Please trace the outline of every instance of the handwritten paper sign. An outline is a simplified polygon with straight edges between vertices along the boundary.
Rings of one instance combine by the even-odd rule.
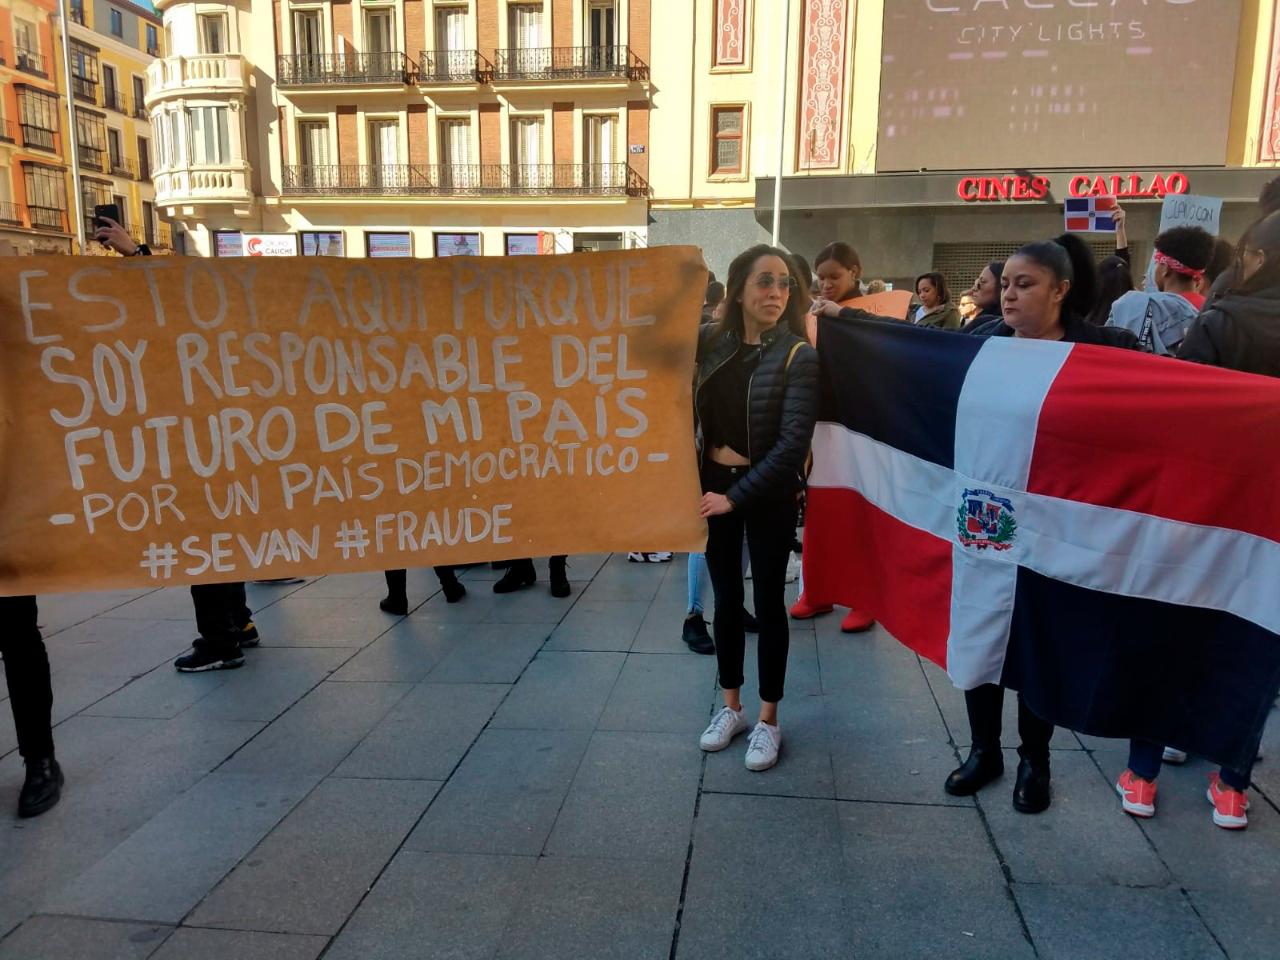
[[[1160,234],[1175,227],[1190,226],[1200,227],[1216,237],[1220,234],[1220,224],[1223,199],[1192,195],[1166,196],[1163,202],[1159,230]],[[1155,265],[1154,253],[1149,261],[1144,288],[1149,291],[1155,291]]]
[[[669,248],[556,257],[385,261],[318,259],[0,259],[0,595],[321,574],[587,551],[702,548],[690,394],[699,310],[706,272],[696,248]]]

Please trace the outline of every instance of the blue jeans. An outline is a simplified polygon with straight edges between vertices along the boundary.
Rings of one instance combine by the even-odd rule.
[[[1160,771],[1164,746],[1150,741],[1140,740],[1130,740],[1129,769],[1136,775],[1147,780],[1155,780]],[[1250,779],[1250,772],[1241,773],[1224,768],[1220,768],[1220,779],[1223,784],[1232,789],[1243,791],[1249,787]]]
[[[687,577],[687,616],[701,615],[705,610],[703,598],[709,580],[705,553],[691,553],[688,558]],[[749,551],[744,537],[742,557],[742,572],[745,579],[749,564]]]

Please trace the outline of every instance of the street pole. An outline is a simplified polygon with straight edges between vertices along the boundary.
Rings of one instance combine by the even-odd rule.
[[[81,184],[72,78],[70,43],[70,21],[69,0],[60,0],[59,8],[62,25],[62,46],[64,81],[65,86],[68,122],[68,137],[63,140],[70,143],[69,158],[72,174],[72,189],[75,218],[72,231],[73,240],[78,238],[81,254],[86,251],[86,241],[83,234],[85,224]]]
[[[781,201],[783,171],[785,159],[787,89],[789,58],[789,33],[791,0],[784,0],[783,9],[784,26],[783,35],[784,40],[779,81],[778,159],[774,192],[772,230],[772,244],[778,247],[780,240]]]

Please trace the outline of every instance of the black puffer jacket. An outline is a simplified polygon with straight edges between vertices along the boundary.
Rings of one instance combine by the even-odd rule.
[[[1280,377],[1280,288],[1268,288],[1248,294],[1229,291],[1212,301],[1192,323],[1178,351],[1178,358],[1257,374]]]
[[[817,353],[804,339],[776,326],[764,332],[758,366],[751,379],[748,394],[748,457],[751,467],[726,493],[736,509],[763,500],[791,495],[801,487],[803,466],[812,440],[817,402],[819,369]],[[703,387],[736,354],[741,344],[737,335],[715,323],[700,328],[693,402],[700,427],[705,415]]]

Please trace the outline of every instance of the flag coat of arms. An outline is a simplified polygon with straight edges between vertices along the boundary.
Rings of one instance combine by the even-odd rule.
[[[1066,232],[1108,232],[1113,233],[1117,230],[1114,215],[1117,208],[1117,201],[1115,197],[1103,196],[1104,197],[1069,198],[1064,201],[1064,224]]]
[[[803,555],[805,594],[815,604],[838,603],[870,612],[898,640],[944,668],[962,689],[995,682],[1021,691],[1034,712],[1053,723],[1101,737],[1139,737],[1190,751],[1235,769],[1250,768],[1280,677],[1280,381],[1102,346],[968,336],[880,322],[822,320],[818,345],[824,377],[824,406],[815,432]]]

